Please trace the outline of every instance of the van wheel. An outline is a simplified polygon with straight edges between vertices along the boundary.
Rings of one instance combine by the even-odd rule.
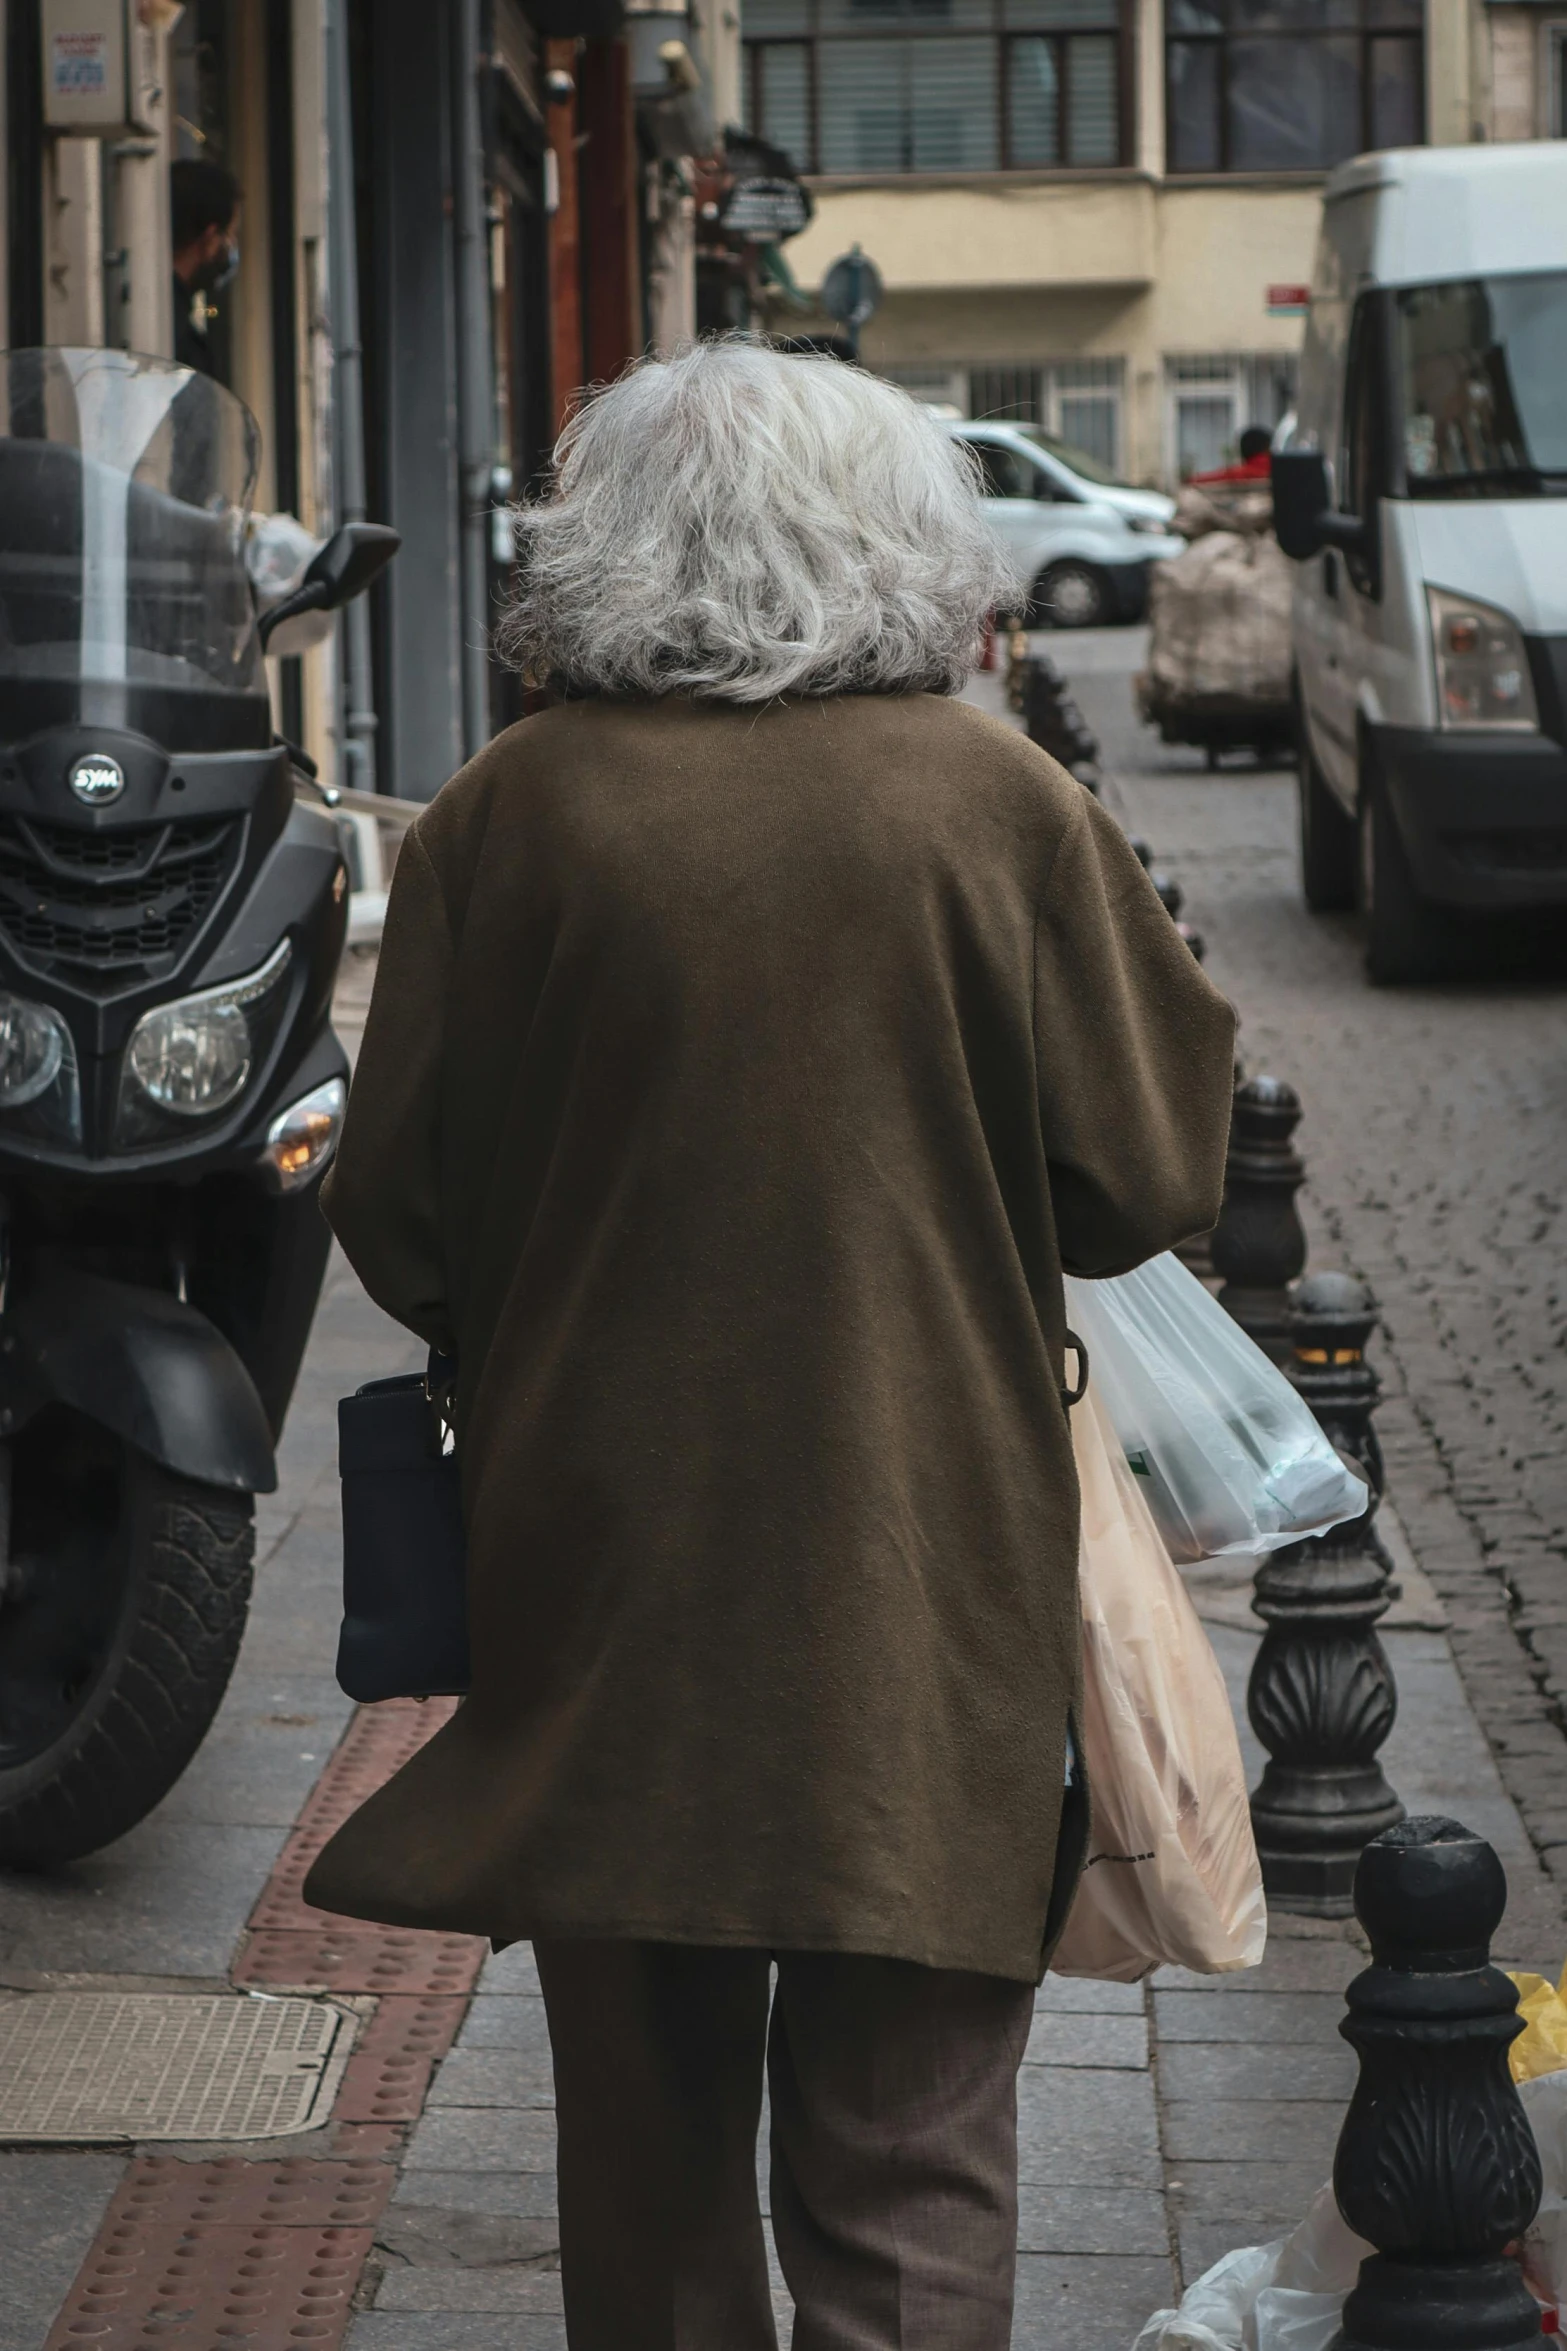
[[[1365,963],[1368,976],[1375,985],[1395,984],[1440,976],[1451,952],[1451,927],[1443,912],[1421,896],[1381,779],[1372,772],[1363,783],[1359,825],[1359,869],[1360,903],[1365,922]]]
[[[1298,770],[1302,880],[1305,905],[1314,913],[1346,912],[1355,908],[1357,892],[1357,838],[1355,821],[1342,808],[1308,749],[1302,746]]]
[[[1105,583],[1091,565],[1070,559],[1048,567],[1035,582],[1032,592],[1033,610],[1037,623],[1056,628],[1077,628],[1101,625],[1110,617],[1110,602]]]

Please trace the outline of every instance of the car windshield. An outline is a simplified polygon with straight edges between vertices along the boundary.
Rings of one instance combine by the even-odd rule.
[[[1495,498],[1567,494],[1567,272],[1555,271],[1456,281],[1401,290],[1397,298],[1398,377],[1405,464],[1411,496]]]
[[[1017,428],[1057,461],[1079,476],[1098,485],[1123,489],[1130,487],[1108,466],[1095,456],[1039,427],[1026,425]]]

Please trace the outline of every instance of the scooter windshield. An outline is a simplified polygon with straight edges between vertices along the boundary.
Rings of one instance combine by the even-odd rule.
[[[131,728],[176,749],[222,749],[265,743],[270,733],[264,671],[244,557],[246,520],[258,455],[258,429],[246,408],[222,387],[189,368],[116,350],[61,347],[0,353],[0,736],[14,740],[48,726],[74,722]]]

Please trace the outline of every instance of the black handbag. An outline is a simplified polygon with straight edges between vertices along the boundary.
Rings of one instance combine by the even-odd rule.
[[[336,1665],[336,1680],[347,1695],[359,1702],[466,1693],[471,1679],[466,1602],[466,1553],[456,1455],[451,1439],[450,1400],[455,1364],[432,1352],[429,1371],[371,1381],[338,1403],[343,1520],[343,1618]]]

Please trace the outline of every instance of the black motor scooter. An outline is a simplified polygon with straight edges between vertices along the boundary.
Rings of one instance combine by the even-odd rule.
[[[39,1865],[85,1854],[127,1830],[163,1797],[196,1750],[222,1697],[243,1633],[251,1580],[253,1495],[276,1486],[275,1451],[326,1265],[329,1238],[316,1198],[346,1107],[347,1064],[328,1017],[347,922],[347,876],[337,820],[295,793],[306,780],[274,733],[243,541],[259,436],[242,403],[199,373],[115,351],[62,349],[0,354],[0,1864]],[[357,595],[396,549],[396,533],[356,524],[337,533],[268,624]]]

